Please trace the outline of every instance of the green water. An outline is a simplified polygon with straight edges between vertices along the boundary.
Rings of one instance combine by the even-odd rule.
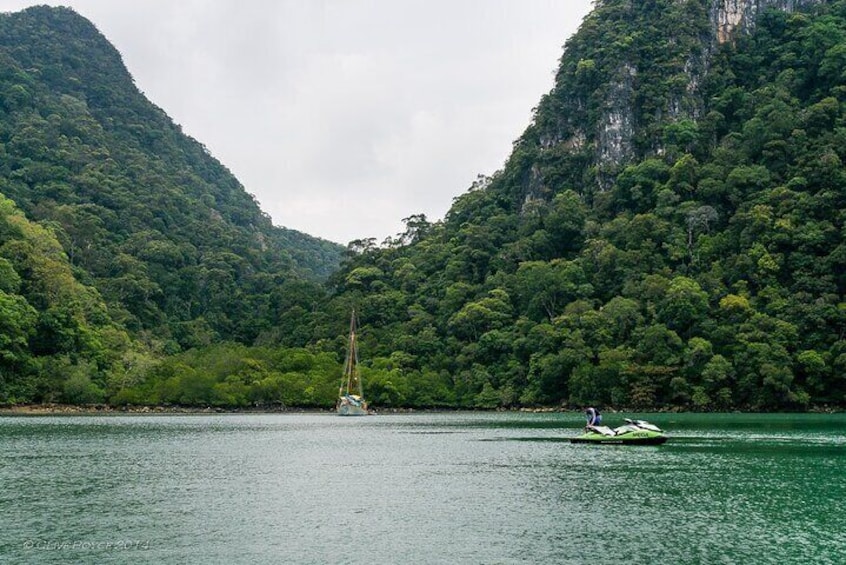
[[[622,563],[626,564],[741,563],[846,563],[846,415],[646,415],[672,436],[664,446],[636,447],[570,445],[568,438],[578,433],[582,418],[576,414],[493,414],[451,413],[344,418],[328,415],[76,416],[0,417],[0,563]],[[607,413],[605,423],[614,425],[619,419]]]

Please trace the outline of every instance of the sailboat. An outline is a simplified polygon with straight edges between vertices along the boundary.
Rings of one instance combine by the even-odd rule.
[[[358,354],[356,338],[356,332],[355,309],[351,315],[348,347],[344,367],[344,371],[339,392],[339,396],[336,407],[337,414],[343,416],[362,416],[368,414],[367,402],[363,398],[362,384],[358,368]]]

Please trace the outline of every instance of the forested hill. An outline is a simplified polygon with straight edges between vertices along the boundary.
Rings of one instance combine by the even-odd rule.
[[[567,403],[646,408],[682,406],[698,409],[800,409],[815,405],[846,405],[846,225],[846,1],[602,0],[566,44],[553,90],[539,102],[533,119],[501,171],[481,179],[455,202],[443,222],[429,223],[423,215],[410,217],[406,234],[382,248],[363,242],[358,254],[333,280],[337,309],[356,302],[362,317],[362,354],[379,355],[390,378],[374,393],[397,402],[419,402],[421,391],[463,406]]]
[[[325,278],[338,266],[342,247],[295,231],[275,227],[233,175],[138,91],[117,52],[89,21],[67,8],[41,7],[0,15],[0,193],[13,201],[29,220],[49,228],[61,244],[78,280],[100,292],[113,318],[135,334],[154,336],[172,351],[225,339],[250,343],[271,330],[278,318],[295,305],[284,289],[312,285]]]
[[[117,54],[87,21],[66,9],[37,8],[0,17],[0,168],[0,296],[0,403],[27,400],[106,400],[115,404],[270,405],[332,406],[336,399],[346,319],[356,307],[365,394],[373,405],[483,407],[565,404],[623,408],[751,409],[774,410],[846,405],[846,24],[846,0],[598,0],[578,32],[566,42],[552,91],[540,100],[533,118],[501,170],[480,178],[453,205],[442,222],[411,214],[405,232],[379,246],[372,240],[356,241],[324,290],[296,274],[318,271],[338,258],[338,247],[274,228],[235,179],[136,91]]]

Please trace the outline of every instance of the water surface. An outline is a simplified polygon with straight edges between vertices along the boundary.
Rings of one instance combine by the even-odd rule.
[[[846,415],[642,415],[667,430],[672,439],[663,446],[636,447],[572,445],[567,440],[578,433],[582,418],[578,414],[438,413],[349,418],[326,415],[223,415],[9,416],[0,418],[0,563],[561,563],[845,563],[846,552]],[[605,414],[606,423],[613,425],[623,416]]]

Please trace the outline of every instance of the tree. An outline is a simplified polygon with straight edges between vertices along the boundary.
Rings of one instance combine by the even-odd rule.
[[[657,311],[658,319],[684,337],[690,337],[695,330],[696,326],[703,321],[708,312],[708,295],[704,292],[696,281],[686,277],[680,276],[672,279],[665,295],[658,305]]]
[[[512,309],[508,293],[501,289],[494,289],[488,293],[488,296],[477,301],[468,303],[450,318],[448,325],[457,336],[465,340],[470,339],[476,341],[482,333],[501,327],[512,317]]]
[[[585,274],[578,263],[558,259],[548,262],[529,262],[521,263],[514,278],[514,290],[521,304],[521,309],[525,310],[533,319],[538,320],[545,318],[551,321],[562,312],[565,305],[576,300],[590,296],[593,289],[588,283]]]

